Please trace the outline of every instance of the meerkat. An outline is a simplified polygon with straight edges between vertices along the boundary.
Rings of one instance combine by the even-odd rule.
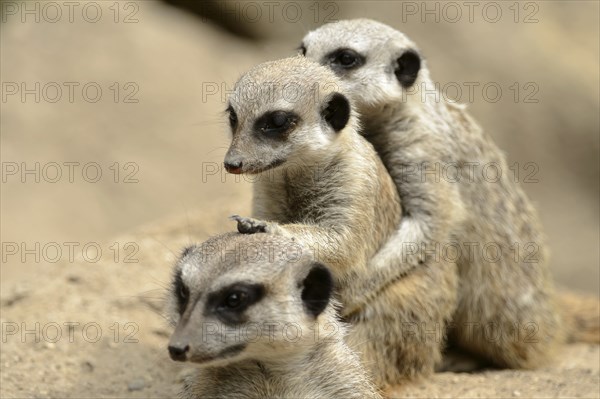
[[[446,101],[438,95],[425,61],[416,45],[403,34],[384,24],[366,18],[328,24],[308,33],[303,39],[300,50],[303,55],[331,69],[343,82],[348,91],[356,94],[356,103],[364,128],[361,132],[374,146],[394,180],[401,198],[403,215],[396,232],[371,262],[373,268],[399,273],[406,269],[419,268],[419,260],[427,264],[430,258],[444,257],[443,248],[449,245],[459,249],[450,256],[457,260],[459,276],[458,306],[453,321],[451,340],[466,350],[486,358],[501,367],[531,368],[543,365],[566,335],[548,267],[546,246],[536,211],[522,189],[511,177],[505,156],[469,115],[463,106]],[[486,168],[494,168],[491,179],[486,173]],[[402,266],[398,267],[394,259],[402,259]],[[448,297],[454,299],[455,292],[447,292]]]
[[[235,216],[240,233],[265,232],[293,237],[315,251],[316,258],[331,268],[336,285],[336,292],[342,306],[341,315],[352,324],[347,341],[358,353],[378,386],[384,389],[407,378],[430,373],[440,359],[445,337],[445,327],[455,309],[457,299],[448,293],[457,291],[457,272],[455,263],[443,260],[432,262],[408,273],[388,275],[373,269],[368,262],[393,233],[401,218],[400,201],[394,183],[371,145],[357,132],[358,121],[350,100],[342,91],[339,80],[330,70],[301,56],[260,64],[241,77],[230,96],[228,110],[233,140],[225,158],[225,167],[231,173],[253,174],[253,218]],[[267,88],[267,92],[258,93],[259,88]],[[297,88],[292,96],[289,88]]]
[[[332,297],[333,279],[327,267],[313,259],[312,253],[290,238],[265,234],[247,236],[234,232],[211,238],[203,244],[186,248],[175,266],[172,283],[167,296],[167,316],[175,329],[170,339],[168,349],[172,360],[192,362],[200,367],[185,379],[180,397],[184,399],[217,398],[261,399],[266,398],[331,398],[381,399],[379,392],[370,380],[358,357],[343,340],[347,328],[337,317],[335,301]]]

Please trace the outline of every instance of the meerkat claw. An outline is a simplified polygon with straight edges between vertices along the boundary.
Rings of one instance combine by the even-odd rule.
[[[263,221],[257,220],[252,218],[242,217],[238,215],[231,215],[230,219],[237,221],[238,232],[242,234],[246,234],[265,233],[267,228],[267,223]]]

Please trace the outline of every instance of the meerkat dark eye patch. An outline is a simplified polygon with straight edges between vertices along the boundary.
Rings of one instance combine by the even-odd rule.
[[[397,66],[395,70],[395,74],[402,87],[407,88],[413,85],[416,80],[418,76],[419,71],[421,67],[421,58],[416,52],[412,50],[408,50],[400,56],[397,60]]]
[[[302,289],[301,298],[308,313],[315,317],[315,318],[324,311],[328,304],[333,290],[333,279],[331,273],[324,265],[315,262],[308,274],[304,279],[302,283]]]
[[[225,323],[231,325],[239,324],[246,321],[246,317],[244,313],[249,307],[258,302],[264,297],[266,291],[264,285],[260,284],[239,283],[235,283],[216,292],[209,294],[206,306],[206,313],[215,315],[220,320]]]
[[[337,71],[352,70],[357,68],[365,64],[366,58],[362,55],[351,49],[341,48],[343,49],[338,49],[328,54],[325,58],[327,62],[326,63],[333,69]]]
[[[181,274],[181,270],[179,270],[174,277],[172,286],[177,300],[177,309],[180,315],[182,315],[186,307],[189,300],[189,290],[184,283]]]
[[[306,56],[306,51],[307,51],[305,46],[304,44],[300,44],[302,45],[297,49],[299,54],[303,55],[301,56]]]
[[[235,111],[231,105],[230,104],[226,110],[226,111],[228,114],[229,119],[229,123],[231,127],[231,129],[235,129],[237,127],[238,123],[238,119],[237,115]]]
[[[271,111],[264,114],[257,119],[254,126],[255,130],[269,137],[283,137],[290,132],[297,123],[299,118],[295,113],[287,111],[277,110],[279,111]]]
[[[343,95],[339,93],[333,93],[326,101],[326,105],[321,113],[322,116],[329,125],[337,132],[344,128],[348,122],[350,115],[350,105],[348,99]]]

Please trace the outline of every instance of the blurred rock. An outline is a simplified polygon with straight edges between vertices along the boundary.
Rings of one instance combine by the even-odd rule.
[[[334,21],[341,7],[340,2],[335,2],[322,0],[304,1],[293,1],[289,0],[277,1],[206,0],[200,1],[188,0],[163,0],[168,4],[190,12],[196,15],[204,22],[210,21],[234,34],[251,39],[260,39],[287,38],[295,40],[308,30],[324,23]],[[346,2],[345,7],[350,9],[352,2]]]

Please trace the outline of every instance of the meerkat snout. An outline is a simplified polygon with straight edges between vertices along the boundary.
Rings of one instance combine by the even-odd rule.
[[[174,343],[170,343],[168,347],[168,349],[171,359],[175,361],[185,361],[186,359],[186,354],[189,350],[190,349],[189,345],[185,345],[180,343],[181,342],[176,342]]]
[[[240,174],[242,171],[243,162],[241,160],[237,159],[232,155],[230,155],[226,160],[224,163],[225,168],[229,173],[236,174]]]

